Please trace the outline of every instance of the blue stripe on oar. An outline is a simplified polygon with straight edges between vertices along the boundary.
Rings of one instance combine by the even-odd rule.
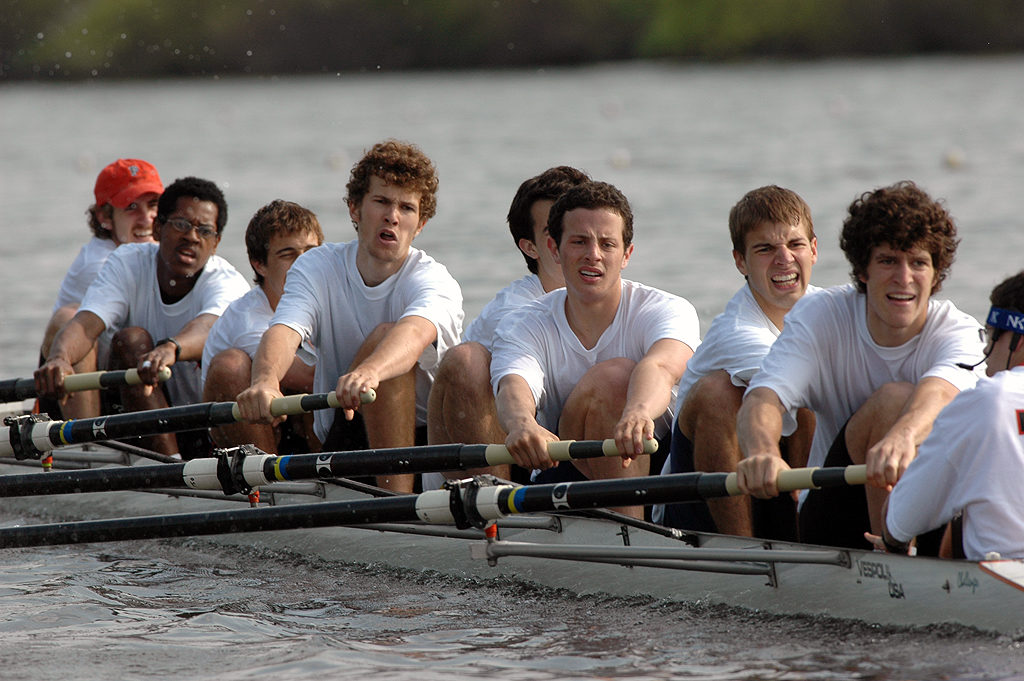
[[[275,478],[279,481],[289,480],[286,469],[291,456],[276,457],[278,458],[274,462],[274,472]]]
[[[526,492],[526,486],[519,486],[512,493],[508,495],[507,500],[508,507],[510,512],[515,514],[520,513],[519,507]]]
[[[59,429],[58,433],[62,444],[70,444],[73,442],[72,431],[73,420],[70,420],[63,423]]]

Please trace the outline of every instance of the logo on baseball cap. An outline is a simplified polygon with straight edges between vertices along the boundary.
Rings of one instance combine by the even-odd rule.
[[[146,161],[135,159],[120,159],[105,167],[97,177],[94,192],[97,208],[109,203],[119,209],[126,209],[141,195],[151,192],[161,194],[164,189],[156,168]]]

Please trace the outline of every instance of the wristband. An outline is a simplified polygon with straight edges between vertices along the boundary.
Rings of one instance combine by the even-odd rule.
[[[155,343],[154,348],[166,343],[170,343],[174,344],[175,348],[175,362],[180,358],[181,350],[181,346],[179,342],[173,337],[169,337],[160,340]]]
[[[908,542],[898,542],[893,538],[889,534],[884,528],[881,534],[883,543],[888,552],[898,554],[907,555],[910,547]]]

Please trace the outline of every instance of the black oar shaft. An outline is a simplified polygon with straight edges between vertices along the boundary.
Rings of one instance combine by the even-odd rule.
[[[210,403],[205,403],[71,421],[47,421],[45,415],[37,415],[5,418],[5,427],[0,429],[0,456],[14,454],[18,459],[37,458],[42,454],[60,446],[147,435],[205,429],[210,427],[234,423],[241,419],[238,405],[232,402]],[[271,401],[271,412],[277,416],[340,406],[334,392],[324,394],[300,395],[279,398]],[[360,396],[364,403],[375,400],[375,392],[371,390]],[[130,369],[125,372],[130,375],[136,369]]]
[[[267,481],[279,481],[352,476],[464,470],[513,463],[513,459],[504,445],[466,444],[443,444],[406,448],[378,449],[285,456],[266,460],[263,465],[263,474]],[[548,450],[554,460],[575,460],[608,456],[619,456],[613,440],[599,441],[564,441],[552,443]]]
[[[681,473],[640,478],[629,478],[569,483],[560,483],[508,488],[499,494],[498,507],[515,513],[545,512],[566,509],[580,509],[619,506],[665,504],[738,495],[735,473]],[[780,472],[777,483],[781,492],[803,489],[861,484],[865,483],[865,466],[796,469]]]
[[[308,480],[356,476],[464,470],[511,462],[511,457],[502,445],[474,445],[447,444],[431,446],[283,456],[259,455],[258,459],[250,455],[247,459],[263,464],[244,467],[246,484],[256,487],[276,482]],[[0,498],[9,497],[157,488],[222,489],[222,463],[218,458],[192,460],[186,464],[155,465],[0,476]],[[608,455],[608,442],[593,441],[555,443],[562,453],[552,452],[555,457],[588,458]],[[309,395],[310,400],[326,402],[326,395]],[[208,423],[210,417],[202,415],[189,417]],[[221,407],[214,416],[222,415],[226,407]]]
[[[412,521],[416,519],[416,495],[405,495],[378,499],[310,504],[299,506],[276,506],[212,512],[138,517],[4,528],[0,528],[0,548],[7,548],[205,535],[347,525]]]
[[[142,382],[136,368],[129,369],[93,372],[69,375],[64,380],[65,391],[70,393],[85,390],[103,389],[113,387],[127,385],[136,385]],[[34,379],[30,378],[0,380],[0,402],[20,401],[33,398],[37,396]],[[158,380],[165,381],[171,377],[171,368],[164,367],[158,376]]]
[[[213,426],[235,423],[236,419],[232,412],[235,404],[231,402],[203,403],[150,411],[124,413],[110,416],[53,423],[49,425],[48,438],[54,446],[85,443],[160,433],[168,433],[204,429]]]
[[[175,515],[153,516],[20,527],[0,528],[0,548],[200,535],[396,522],[422,521],[435,524],[470,523],[482,524],[511,514],[677,502],[696,498],[728,495],[727,482],[729,473],[692,473],[639,478],[550,484],[526,487],[477,485],[473,483],[459,490],[436,490],[417,495],[407,495],[352,501],[280,506]],[[822,484],[850,484],[849,477],[826,471],[817,481]]]
[[[156,488],[178,488],[184,486],[183,477],[184,463],[126,467],[108,467],[84,470],[42,472],[0,476],[0,497],[15,497],[39,495],[51,495]]]
[[[33,379],[5,379],[0,381],[0,402],[14,402],[34,398],[36,394],[35,384]]]

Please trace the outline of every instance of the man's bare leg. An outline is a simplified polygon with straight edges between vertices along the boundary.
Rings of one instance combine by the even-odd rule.
[[[373,403],[363,406],[360,410],[363,417],[367,438],[371,448],[387,448],[410,447],[415,445],[416,418],[416,366],[406,373],[386,381],[382,381],[376,390],[377,398]],[[364,341],[352,362],[351,367],[356,367],[370,355],[393,325],[383,324],[377,327]],[[377,485],[400,493],[413,493],[415,481],[415,474],[376,476]]]
[[[702,472],[735,472],[741,458],[736,429],[736,415],[742,403],[743,388],[733,385],[729,373],[719,370],[704,376],[690,390],[678,417],[677,428],[693,444],[694,470]],[[741,496],[707,500],[708,508],[719,533],[740,536],[753,536],[752,512],[750,498]]]
[[[242,349],[230,348],[215,355],[207,371],[207,379],[204,387],[203,400],[219,402],[235,401],[237,395],[250,385],[252,360]],[[245,444],[253,444],[265,453],[277,454],[277,440],[273,426],[263,424],[238,423],[211,428],[211,435],[217,447],[230,447]]]
[[[887,383],[873,393],[848,421],[846,432],[846,441],[847,449],[853,464],[865,464],[867,451],[885,436],[902,413],[915,388],[912,383]],[[871,533],[880,534],[882,525],[881,513],[882,505],[889,494],[885,490],[869,485],[865,485]]]
[[[111,343],[111,368],[116,369],[124,369],[138,367],[141,356],[153,350],[153,340],[147,331],[138,327],[129,327],[116,333]],[[139,386],[125,386],[120,389],[122,403],[126,411],[135,412],[169,407],[161,387]],[[164,433],[140,438],[141,446],[166,455],[170,455],[180,452],[174,433]]]
[[[468,341],[450,349],[443,358],[432,388],[428,404],[428,443],[433,444],[462,443],[467,444],[492,444],[504,442],[507,435],[498,423],[495,403],[490,381],[490,353],[482,344]],[[489,473],[508,480],[510,473],[508,464],[491,467],[443,473],[449,479]]]
[[[614,359],[594,365],[582,378],[566,400],[559,423],[559,439],[602,440],[612,437],[614,428],[620,419],[624,408],[629,381],[635,362],[624,359]],[[589,479],[603,479],[641,477],[649,474],[650,460],[648,456],[640,456],[632,461],[631,465],[624,468],[620,457],[606,457],[580,460],[572,463]],[[643,506],[632,506],[613,509],[641,520],[644,516]]]

